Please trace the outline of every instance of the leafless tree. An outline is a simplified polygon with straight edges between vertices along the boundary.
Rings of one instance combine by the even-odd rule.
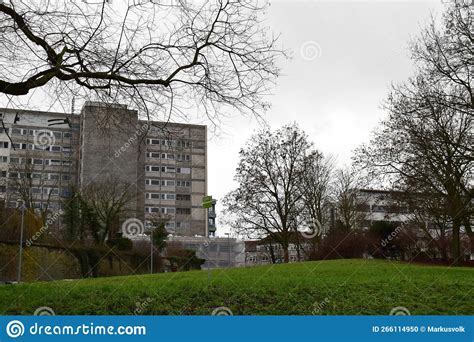
[[[120,102],[128,104],[144,113],[166,117],[186,116],[191,107],[205,114],[212,120],[218,120],[223,111],[221,106],[229,106],[243,113],[259,115],[268,105],[262,97],[269,92],[279,72],[275,62],[284,52],[276,46],[276,40],[263,25],[263,16],[267,5],[249,0],[216,0],[203,2],[143,0],[129,0],[124,3],[101,0],[90,4],[83,1],[39,0],[35,1],[6,0],[0,2],[0,92],[12,99],[45,87],[45,93],[52,93],[54,98],[65,96],[68,105],[72,96],[107,102]]]
[[[473,123],[474,113],[472,88],[472,72],[474,64],[473,51],[473,6],[459,2],[448,6],[444,15],[443,28],[439,30],[434,21],[411,46],[412,55],[417,67],[415,76],[402,85],[394,86],[386,105],[389,116],[375,133],[370,145],[360,149],[359,162],[374,171],[373,176],[382,176],[394,188],[413,195],[413,203],[417,202],[416,198],[428,197],[432,199],[427,205],[419,205],[418,211],[424,211],[422,216],[429,216],[432,222],[448,221],[447,228],[452,229],[452,254],[456,262],[461,262],[460,239],[461,225],[465,228],[469,236],[474,239],[471,225],[473,210],[472,202],[473,156],[474,137],[473,132]]]
[[[88,226],[89,232],[97,243],[102,243],[107,239],[115,236],[119,232],[120,220],[126,216],[131,217],[136,214],[134,210],[127,205],[137,196],[131,185],[113,180],[106,182],[102,182],[98,183],[92,182],[82,189],[79,195],[82,203],[81,210],[83,215],[87,216]],[[134,227],[138,229],[138,233],[144,233],[144,227]]]
[[[360,228],[366,217],[365,217],[364,211],[360,209],[367,204],[368,197],[359,191],[364,188],[365,188],[366,182],[355,169],[345,168],[347,169],[339,169],[336,173],[334,181],[333,198],[337,213],[337,219],[341,222],[344,229],[349,230],[353,228]]]
[[[54,171],[47,172],[45,162],[40,154],[28,151],[20,157],[11,157],[8,172],[8,196],[13,199],[14,198],[22,200],[27,208],[33,209],[39,214],[42,221],[45,222],[48,215],[51,211],[54,202],[57,207],[54,209],[59,209],[59,204],[61,173],[54,173]],[[42,161],[41,165],[34,165],[35,156]],[[50,179],[50,175],[56,176]],[[40,206],[35,205],[39,202]]]
[[[304,180],[302,184],[302,188],[303,198],[307,213],[311,221],[316,222],[322,228],[327,228],[330,220],[330,210],[332,206],[332,194],[333,180],[335,168],[335,161],[333,157],[326,157],[319,153],[314,153],[305,158],[305,165]]]
[[[296,232],[303,217],[304,208],[301,189],[305,170],[304,165],[305,157],[311,153],[312,144],[308,142],[307,135],[295,125],[288,125],[276,131],[261,131],[250,139],[245,148],[240,151],[240,159],[235,178],[238,183],[238,188],[227,195],[224,201],[227,216],[232,218],[230,223],[237,232],[249,238],[267,238],[281,245],[284,253],[284,261],[289,262],[288,249],[291,237]]]

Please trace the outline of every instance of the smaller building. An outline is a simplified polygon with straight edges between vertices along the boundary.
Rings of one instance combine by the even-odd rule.
[[[240,267],[245,265],[245,249],[244,242],[230,237],[212,237],[196,236],[192,237],[178,236],[170,236],[167,241],[168,245],[177,245],[177,247],[195,251],[197,257],[206,260],[201,269]]]

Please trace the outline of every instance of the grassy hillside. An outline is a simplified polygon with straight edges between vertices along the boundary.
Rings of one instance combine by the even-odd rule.
[[[213,271],[210,278],[207,271],[202,271],[94,279],[0,286],[0,314],[32,314],[37,308],[45,306],[53,309],[57,315],[90,314],[111,314],[208,315],[217,307],[227,307],[236,315],[272,314],[279,315],[324,314],[350,315],[357,314],[389,314],[392,308],[400,306],[406,307],[412,315],[431,314],[474,314],[474,300],[471,291],[474,287],[474,269],[420,266],[386,261],[362,260],[333,260],[326,261]]]

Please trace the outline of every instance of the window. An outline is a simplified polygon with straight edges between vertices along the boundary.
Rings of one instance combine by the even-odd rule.
[[[190,174],[191,170],[190,168],[177,168],[177,173],[186,174]]]
[[[164,200],[175,200],[175,195],[173,194],[161,194],[161,199]]]
[[[159,186],[160,185],[160,181],[159,180],[151,179],[146,179],[145,183],[146,185],[150,185]]]
[[[160,194],[158,193],[146,193],[145,196],[146,199],[160,199]]]
[[[14,134],[22,135],[26,134],[27,131],[19,128],[12,128],[11,133]]]
[[[179,187],[190,187],[191,183],[190,181],[177,181],[176,184]]]
[[[1,176],[3,177],[7,177],[7,171],[1,171]]]
[[[34,158],[36,159],[32,159],[32,163],[35,165],[43,165],[43,159],[38,159]]]
[[[63,134],[63,138],[71,138],[72,137],[72,133],[70,132],[64,132]]]
[[[153,166],[147,165],[146,167],[146,171],[151,172],[160,172],[160,167],[158,166]]]
[[[61,160],[51,160],[53,159],[49,160],[49,165],[54,166],[60,166],[61,164]]]
[[[62,137],[62,132],[57,131],[53,131],[55,132],[52,132],[55,138],[61,139]]]
[[[175,173],[175,169],[176,171],[175,167],[171,167],[167,166],[168,167],[161,167],[161,171],[163,172],[170,173]]]
[[[8,162],[8,157],[6,156],[1,156],[0,159],[1,157],[0,161],[6,163]]]
[[[61,152],[61,146],[51,146],[50,149],[50,151],[55,152]]]
[[[160,140],[156,139],[147,139],[147,144],[150,145],[160,145]]]
[[[59,174],[51,173],[53,174],[48,174],[48,179],[51,180],[59,180],[60,178]]]
[[[146,154],[147,158],[155,159],[159,159],[160,157],[160,153],[153,152],[149,152]]]
[[[9,146],[9,142],[0,141],[0,148],[8,148]]]
[[[186,215],[190,215],[191,213],[191,209],[189,208],[176,208],[176,213],[179,214]]]
[[[40,179],[42,178],[42,174],[40,173],[32,173],[32,175],[31,175],[33,179]]]
[[[191,146],[191,142],[189,141],[178,141],[177,146],[181,148],[190,148]]]
[[[189,161],[191,160],[191,156],[189,155],[184,155],[178,154],[176,157],[177,160],[182,161]]]
[[[191,196],[190,195],[182,194],[177,194],[176,196],[176,200],[181,201],[189,201],[191,200]]]
[[[69,146],[66,147],[65,145],[63,148],[62,146],[62,151],[65,152],[72,152],[72,148]]]
[[[61,196],[64,197],[70,197],[71,195],[71,190],[68,188],[62,188],[61,191]]]
[[[63,174],[62,176],[62,180],[65,181],[69,181],[71,178],[71,176],[67,174]]]
[[[7,133],[8,135],[9,129],[9,128],[4,129],[2,126],[0,129],[0,133]]]
[[[161,209],[161,213],[166,214],[174,214],[175,212],[175,208],[166,207],[166,208],[164,207],[162,208]]]
[[[9,174],[9,178],[18,178],[19,176],[20,175],[16,172],[10,172]]]
[[[19,164],[20,162],[20,158],[15,157],[11,157],[10,159],[10,163],[15,164]]]
[[[48,151],[50,150],[50,146],[44,145],[33,145],[32,148],[34,150]]]
[[[72,165],[72,161],[68,160],[63,160],[62,163],[62,165],[68,166]]]

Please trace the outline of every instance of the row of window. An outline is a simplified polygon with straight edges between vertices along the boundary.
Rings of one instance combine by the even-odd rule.
[[[158,145],[172,147],[185,148],[189,148],[193,145],[190,141],[182,140],[177,140],[179,141],[174,140],[156,139],[146,139],[146,144],[149,145]]]
[[[190,228],[190,222],[186,221],[181,222],[179,221],[167,221],[165,224],[165,228],[169,229],[172,228]],[[152,227],[153,223],[149,221],[146,221],[145,224],[147,228],[150,227]]]
[[[42,165],[59,166],[63,165],[64,166],[68,166],[72,165],[72,161],[70,160],[64,160],[33,158],[28,158],[10,157],[10,163],[13,164],[25,164]],[[8,157],[4,156],[1,156],[0,159],[1,162],[6,163],[8,162]]]
[[[33,179],[54,180],[60,180],[67,181],[71,180],[71,176],[70,174],[48,173],[41,173],[31,172],[33,173],[27,172],[9,172],[8,175],[9,178],[29,178]],[[2,177],[7,177],[7,171],[2,171],[1,173]]]
[[[146,165],[144,169],[148,172],[154,172],[171,173],[190,174],[191,172],[191,168],[182,167],[162,166],[158,166]]]
[[[153,213],[170,214],[189,215],[191,214],[191,209],[189,208],[182,208],[162,207],[145,207],[145,213]]]
[[[175,187],[173,186],[182,187],[188,187],[192,186],[190,181],[178,180],[170,180],[150,179],[146,179],[145,182],[146,185],[156,186],[160,186]]]
[[[64,146],[54,145],[50,146],[46,145],[40,145],[21,143],[14,143],[13,142],[12,147],[18,150],[36,150],[41,151],[58,152],[62,152],[71,153],[73,149],[69,146]]]
[[[176,194],[158,193],[148,192],[144,195],[146,199],[152,199],[171,200],[185,201],[189,201],[191,200],[191,196],[187,194]]]
[[[48,209],[52,210],[57,209],[65,209],[65,207],[64,203],[54,202],[33,202],[33,208],[36,209]],[[18,206],[18,202],[13,201],[9,201],[8,206],[11,208],[15,208]]]
[[[57,196],[61,194],[62,197],[68,197],[72,194],[69,188],[60,188],[62,189],[55,187],[31,187],[31,194],[36,195]],[[16,187],[10,187],[9,190],[13,192],[18,192],[18,188]],[[2,186],[0,189],[1,192],[6,192],[6,187]]]
[[[70,160],[59,160],[51,159],[31,158],[10,157],[10,163],[13,164],[20,164],[49,165],[58,166],[63,165],[72,165],[72,161]],[[7,157],[2,157],[2,161],[7,160]]]
[[[191,155],[179,154],[169,153],[151,152],[147,152],[145,156],[149,159],[162,159],[169,160],[186,161],[190,161],[191,159]]]
[[[11,134],[35,136],[39,135],[43,135],[45,134],[51,136],[53,136],[58,139],[65,138],[71,138],[72,136],[72,132],[63,132],[59,131],[43,130],[26,129],[18,128],[11,128],[11,132],[8,127],[6,131],[11,133]],[[4,128],[0,132],[1,133],[5,132]]]

